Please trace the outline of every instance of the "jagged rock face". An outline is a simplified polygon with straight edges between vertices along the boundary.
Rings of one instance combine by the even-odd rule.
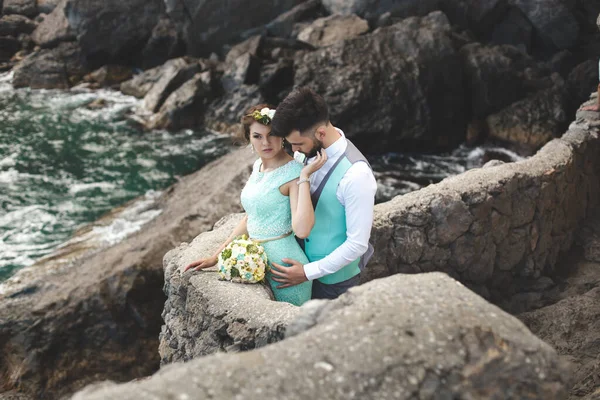
[[[577,41],[579,34],[579,27],[575,18],[564,2],[560,0],[514,0],[514,4],[524,12],[542,38],[550,48],[557,49],[564,49],[573,46]]]
[[[489,137],[516,144],[523,145],[532,149],[537,149],[554,138],[562,134],[568,123],[568,92],[564,82],[558,82],[554,88],[543,90],[529,97],[519,101],[493,115],[486,118],[487,131]]]
[[[166,252],[195,233],[209,230],[221,216],[241,211],[238,195],[249,176],[255,156],[246,149],[229,154],[204,167],[201,171],[186,177],[165,192],[156,205],[163,212],[140,232],[111,247],[86,253],[67,265],[57,268],[39,263],[18,273],[22,283],[10,280],[0,285],[0,391],[17,390],[32,397],[52,400],[67,396],[84,385],[102,379],[125,381],[151,374],[159,367],[158,338],[162,322],[161,315],[165,299],[161,294],[163,283],[162,259]]]
[[[354,15],[347,16],[333,15],[328,17],[317,19],[298,34],[298,39],[311,44],[316,47],[324,47],[343,40],[351,39],[365,33],[369,30],[368,22]]]
[[[59,43],[65,41],[74,41],[76,38],[74,33],[71,28],[65,12],[65,8],[67,4],[67,0],[61,0],[61,1],[48,16],[45,17],[42,23],[40,23],[32,35],[33,41],[38,45],[44,48],[54,47]]]
[[[38,24],[31,20],[26,17],[18,15],[4,15],[0,20],[0,36],[17,36],[21,33],[31,34]]]
[[[571,392],[573,399],[591,395],[598,387],[597,377],[598,361],[598,343],[600,339],[600,287],[596,281],[596,287],[582,294],[568,298],[550,306],[528,313],[520,314],[519,318],[540,338],[555,348],[559,354],[563,355],[574,364],[573,373],[575,384]],[[594,267],[599,268],[597,262]],[[589,397],[590,400],[596,397]]]
[[[92,66],[100,66],[110,62],[129,63],[140,58],[144,45],[152,35],[153,30],[157,24],[164,9],[163,0],[136,0],[132,1],[110,0],[63,0],[45,20],[39,26],[40,33],[33,36],[39,44],[48,46],[71,37],[75,38],[81,47],[83,55]]]
[[[29,17],[34,17],[37,13],[37,7],[36,0],[3,0],[2,9],[2,14],[6,15],[13,14],[23,15]]]
[[[372,34],[341,42],[313,52],[299,53],[295,60],[296,71],[294,82],[296,86],[310,86],[323,96],[328,103],[332,122],[341,128],[365,152],[402,150],[402,144],[411,143],[415,146],[431,149],[447,146],[453,146],[464,141],[464,133],[466,128],[465,101],[460,60],[450,37],[451,29],[448,21],[442,13],[436,12],[422,18],[410,18]]]
[[[194,56],[207,56],[212,52],[220,52],[222,46],[233,41],[244,31],[264,25],[274,19],[280,14],[299,4],[301,0],[257,0],[250,2],[243,0],[237,0],[225,2],[218,0],[195,0],[184,2],[177,0],[164,0],[167,12],[176,25],[180,29],[187,46],[188,54]]]
[[[142,392],[156,398],[170,398],[195,397],[207,392],[216,398],[228,398],[235,394],[244,399],[310,399],[314,398],[343,399],[351,398],[370,399],[396,398],[401,399],[444,397],[489,399],[504,398],[508,392],[517,399],[531,396],[548,400],[565,398],[568,388],[568,367],[560,361],[554,350],[530,333],[520,321],[488,303],[444,274],[435,273],[416,276],[396,276],[375,281],[353,289],[336,300],[309,303],[300,310],[306,312],[293,328],[295,335],[277,343],[252,351],[239,354],[219,354],[171,366],[148,380],[119,386],[108,384],[93,386],[75,395],[73,400],[89,400],[109,398],[134,399]]]
[[[273,297],[270,290],[262,284],[250,285],[219,281],[217,273],[212,269],[196,273],[192,271],[183,273],[184,266],[199,258],[210,256],[224,242],[243,215],[237,214],[226,218],[215,230],[201,234],[190,244],[183,244],[169,252],[164,258],[165,276],[165,285],[164,289],[167,299],[163,313],[165,324],[162,328],[159,350],[162,364],[189,360],[218,352],[234,352],[254,349],[283,339],[286,327],[299,312],[299,308],[287,303],[272,301]]]
[[[535,80],[551,74],[539,68],[535,60],[511,46],[484,46],[478,43],[470,43],[461,48],[460,53],[464,67],[465,82],[467,87],[471,105],[471,117],[477,119],[498,111],[523,97],[536,89]],[[549,87],[553,86],[551,81],[546,85]]]
[[[89,71],[82,53],[81,49],[77,43],[73,42],[65,42],[52,49],[43,49],[30,55],[21,62],[15,69],[13,83],[14,87],[51,88],[68,89],[83,78]]]

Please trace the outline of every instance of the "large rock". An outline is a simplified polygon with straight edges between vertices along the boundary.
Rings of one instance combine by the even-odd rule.
[[[156,82],[158,82],[162,76],[163,70],[163,66],[159,66],[142,72],[136,75],[131,79],[122,83],[120,86],[120,90],[125,94],[140,98],[144,98],[152,88]]]
[[[250,2],[243,0],[236,0],[225,2],[218,0],[196,0],[185,2],[177,0],[165,0],[167,12],[179,29],[186,43],[188,54],[194,56],[206,56],[213,52],[220,52],[222,46],[235,40],[244,31],[266,24],[282,13],[301,3],[301,0],[257,0]]]
[[[76,38],[74,32],[71,30],[70,25],[65,13],[65,8],[68,4],[68,0],[62,0],[45,19],[38,26],[32,35],[32,40],[38,45],[42,47],[54,47],[59,43],[65,41],[74,41]]]
[[[287,37],[291,36],[294,30],[294,25],[299,22],[313,17],[320,16],[324,11],[320,0],[307,0],[296,6],[290,10],[280,15],[275,19],[267,24],[266,27],[268,33],[274,36]]]
[[[533,95],[515,103],[495,114],[486,117],[487,130],[489,137],[534,149],[539,148],[554,138],[561,136],[568,124],[568,98],[569,94],[564,83],[558,82],[554,88],[543,90]]]
[[[132,63],[140,59],[145,44],[150,37],[164,10],[164,4],[162,0],[135,0],[131,1],[111,0],[63,0],[52,13],[50,17],[45,19],[39,26],[40,33],[34,36],[39,44],[48,46],[71,36],[76,37],[84,56],[91,65],[100,66],[109,63]]]
[[[18,39],[9,36],[7,37],[0,37],[0,62],[5,62],[10,60],[21,48],[21,44]]]
[[[168,253],[164,258],[165,276],[165,292],[167,299],[163,313],[165,324],[162,328],[159,350],[162,364],[188,360],[221,351],[230,352],[244,351],[260,347],[283,339],[285,330],[288,325],[299,312],[299,308],[287,303],[272,301],[273,297],[270,289],[263,285],[248,285],[219,281],[214,268],[197,273],[191,272],[183,273],[183,268],[192,261],[212,254],[230,234],[243,215],[239,214],[227,218],[212,231],[201,234],[190,244],[183,244]]]
[[[39,12],[42,13],[46,14],[50,14],[62,0],[37,0],[37,7]]]
[[[185,44],[179,36],[177,28],[171,19],[166,16],[162,16],[157,24],[152,31],[152,34],[145,46],[142,53],[142,67],[146,69],[158,66],[170,59],[185,55]]]
[[[568,76],[567,82],[572,98],[573,105],[578,105],[589,98],[590,92],[596,91],[599,81],[598,60],[587,60],[571,70]]]
[[[332,14],[341,14],[346,15],[355,14],[368,19],[373,19],[385,13],[391,13],[399,17],[406,17],[422,15],[426,14],[435,10],[439,10],[439,0],[386,0],[382,1],[374,0],[323,0],[324,7]]]
[[[548,46],[553,49],[564,49],[569,48],[576,44],[579,34],[579,27],[577,21],[563,0],[513,0],[514,4],[521,9],[535,27],[537,32]]]
[[[2,9],[2,14],[6,15],[10,14],[14,14],[23,15],[29,17],[34,17],[38,14],[36,0],[3,0]]]
[[[520,314],[519,318],[541,339],[555,348],[557,352],[574,365],[573,379],[576,383],[571,392],[572,399],[578,399],[591,394],[598,389],[598,359],[600,352],[598,345],[600,341],[600,287],[597,286],[585,293],[565,299],[557,303],[529,313]],[[600,265],[595,264],[595,268],[600,267]]]
[[[203,120],[206,107],[212,99],[213,95],[211,87],[211,71],[204,71],[206,72],[198,73],[170,94],[160,108],[157,114],[152,117],[150,123],[149,128],[154,129],[163,129],[175,130],[187,128],[191,129],[200,126]]]
[[[531,79],[550,73],[540,69],[534,60],[514,47],[510,46],[485,46],[478,43],[472,43],[464,46],[460,51],[464,68],[465,79],[468,92],[466,96],[470,99],[472,117],[476,119],[484,117],[503,108],[524,97],[531,89],[529,83]]]
[[[363,151],[392,151],[419,148],[435,149],[439,147],[454,146],[464,141],[466,127],[465,114],[465,98],[459,57],[454,48],[451,38],[451,27],[446,17],[440,11],[423,18],[410,18],[392,26],[381,29],[372,34],[341,42],[313,52],[298,53],[295,60],[295,86],[310,86],[324,96],[329,106],[332,122],[344,130]]]
[[[0,36],[17,36],[21,33],[29,34],[33,32],[37,25],[35,22],[24,16],[18,15],[4,15],[0,20]]]
[[[245,149],[228,155],[206,166],[198,172],[182,179],[162,195],[153,207],[162,211],[158,217],[146,225],[141,231],[111,247],[90,253],[85,251],[72,262],[53,268],[41,263],[23,270],[0,286],[0,371],[3,392],[17,388],[35,398],[58,399],[68,395],[83,385],[99,380],[107,379],[126,381],[150,374],[159,367],[158,338],[162,322],[160,315],[164,305],[162,259],[165,253],[196,233],[209,230],[221,216],[240,211],[239,197],[231,194],[239,193],[250,173],[255,156]]]
[[[493,44],[502,45],[511,45],[517,48],[522,52],[526,53],[530,53],[532,49],[534,33],[534,27],[521,10],[515,7],[511,7],[501,19],[496,23],[491,25],[490,39]]]
[[[87,75],[83,79],[84,81],[93,83],[94,85],[101,86],[110,86],[117,85],[132,78],[132,71],[130,67],[128,67],[117,65],[106,65]]]
[[[58,47],[51,49],[43,49],[28,56],[15,68],[14,72],[13,85],[16,87],[47,88],[68,89],[81,80],[85,74],[89,72],[80,48],[77,43],[71,42],[63,42]]]
[[[369,30],[368,22],[354,15],[346,16],[336,15],[317,19],[298,34],[298,39],[311,44],[316,47],[323,47],[333,44],[342,40],[351,39],[365,33]]]
[[[221,97],[214,100],[210,105],[205,115],[205,127],[222,132],[236,132],[239,128],[240,118],[251,106],[265,102],[265,100],[258,85],[240,85],[222,95]]]
[[[446,275],[436,273],[416,276],[400,275],[376,281],[353,289],[336,300],[311,303],[302,308],[302,315],[288,328],[293,337],[259,349],[239,354],[217,354],[166,368],[151,378],[142,382],[117,385],[106,383],[90,387],[74,396],[73,400],[90,400],[112,398],[137,399],[141,393],[154,398],[193,398],[208,393],[215,398],[274,399],[349,399],[475,398],[479,399],[514,398],[565,399],[569,385],[569,370],[552,348],[529,332],[521,322],[488,303]]]
[[[180,58],[176,59],[170,60],[163,66],[160,79],[154,84],[144,98],[144,108],[152,112],[157,112],[170,94],[177,89],[184,83],[190,79],[197,73],[201,71],[201,67],[199,63],[192,59],[186,58]]]

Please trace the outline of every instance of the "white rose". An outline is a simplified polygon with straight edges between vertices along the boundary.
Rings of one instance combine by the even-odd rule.
[[[276,110],[270,109],[267,114],[270,119],[272,120],[274,118]]]
[[[260,113],[262,115],[268,115],[269,110],[270,109],[266,107],[262,109],[261,108]]]

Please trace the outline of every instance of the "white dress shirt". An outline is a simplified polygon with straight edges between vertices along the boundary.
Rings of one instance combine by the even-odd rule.
[[[360,257],[367,251],[373,220],[373,211],[377,184],[372,171],[366,162],[358,161],[349,168],[339,183],[336,193],[337,198],[345,209],[346,221],[346,231],[347,239],[330,254],[321,260],[309,263],[304,265],[304,271],[307,278],[313,280],[336,272]],[[347,143],[344,133],[340,129],[336,128],[341,137],[325,149],[328,159],[322,167],[310,176],[311,193],[315,192],[324,178],[335,163],[346,151]],[[307,163],[313,162],[315,158],[310,158]]]

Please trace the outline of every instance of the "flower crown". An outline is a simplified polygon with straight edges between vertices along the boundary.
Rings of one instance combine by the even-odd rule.
[[[276,110],[265,107],[259,111],[260,110],[255,110],[251,115],[254,119],[264,125],[269,125],[271,122],[275,114]]]

